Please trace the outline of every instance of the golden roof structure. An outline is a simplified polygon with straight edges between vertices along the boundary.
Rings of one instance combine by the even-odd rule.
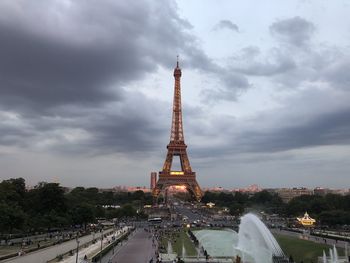
[[[298,222],[302,224],[304,226],[313,226],[316,222],[316,220],[310,217],[308,213],[306,211],[303,217],[297,217]]]

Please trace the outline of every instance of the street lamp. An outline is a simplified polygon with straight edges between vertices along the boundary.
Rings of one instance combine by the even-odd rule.
[[[103,239],[103,229],[101,229],[101,242],[100,257],[100,263],[102,262],[102,253]]]
[[[114,255],[115,239],[115,228],[114,226],[114,231],[112,239],[113,244],[112,242],[113,246],[112,245],[113,248],[112,255]]]
[[[114,254],[114,250],[118,234],[117,226],[115,225],[114,226],[113,242],[113,256]]]
[[[78,239],[78,235],[77,233],[76,240],[77,245],[76,252],[76,263],[78,263],[78,257],[79,247],[79,243],[80,241]]]

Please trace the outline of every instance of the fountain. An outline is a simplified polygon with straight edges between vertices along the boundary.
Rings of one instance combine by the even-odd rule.
[[[332,263],[334,262],[334,257],[333,252],[331,248],[329,248],[329,253],[330,259]]]
[[[334,244],[333,246],[333,249],[334,263],[338,263],[339,262],[338,253],[336,248]]]
[[[229,229],[224,230],[205,230],[193,231],[196,237],[200,244],[200,247],[204,248],[210,256],[219,257],[227,256],[232,257],[234,256],[236,251],[232,251],[232,245],[237,245],[238,241],[238,237],[237,233]]]
[[[171,240],[168,240],[167,251],[168,254],[173,254],[173,250],[172,245],[170,241]]]
[[[279,262],[288,262],[283,260],[285,257],[284,253],[271,233],[258,217],[250,213],[242,216],[238,234],[234,231],[230,229],[222,230],[201,230],[193,232],[199,242],[209,254],[214,257],[235,257],[238,255],[242,260],[242,262],[267,263],[272,263],[274,259],[279,259]]]
[[[340,262],[337,250],[335,246],[336,245],[333,245],[333,249],[331,248],[329,248],[329,259],[328,261],[326,255],[325,251],[323,251],[323,255],[322,260],[323,263],[340,263]]]
[[[282,250],[277,242],[271,233],[268,229],[258,217],[253,214],[247,214],[241,218],[241,222],[239,227],[238,238],[238,244],[237,248],[246,253],[252,255],[254,262],[265,263],[270,263],[273,257],[277,257],[284,258],[285,256]]]
[[[160,259],[164,262],[172,262],[177,258],[177,254],[175,253],[174,253],[172,244],[170,239],[168,239],[167,242],[167,246],[166,253],[159,253],[159,255]]]
[[[185,245],[184,244],[184,240],[182,243],[182,258],[184,259],[186,255]]]
[[[323,263],[327,263],[327,259],[325,251],[323,249],[323,258],[322,256]]]
[[[345,258],[348,258],[348,244],[346,241],[344,249],[345,251]]]

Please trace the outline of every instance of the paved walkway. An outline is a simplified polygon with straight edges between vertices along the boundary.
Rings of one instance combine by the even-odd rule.
[[[75,240],[71,240],[61,244],[50,247],[43,249],[27,254],[26,255],[5,260],[2,262],[13,263],[45,263],[48,261],[53,259],[58,255],[64,254],[72,250],[76,249],[77,244]],[[80,244],[81,245],[85,244],[93,240],[93,234],[79,238]],[[111,232],[114,229],[110,229],[105,231],[104,230],[104,234]],[[100,234],[96,234],[94,239],[97,239],[99,235]]]
[[[90,244],[88,247],[80,249],[78,255],[78,262],[84,262],[84,257],[87,256],[87,258],[90,258],[98,252],[100,251],[101,247],[101,238],[99,238],[95,244]],[[113,239],[111,238],[116,237],[114,238],[119,239],[127,230],[128,232],[128,227],[124,227],[122,230],[118,230],[109,234],[106,238],[105,236],[102,241],[102,249],[103,249],[108,246]],[[76,261],[76,250],[74,254],[74,255],[70,256],[66,258],[62,261],[59,262],[63,263],[75,263]]]
[[[137,229],[134,235],[123,245],[119,248],[117,252],[112,259],[111,263],[149,263],[151,258],[154,258],[153,262],[156,263],[155,256],[155,247],[152,243],[151,233],[147,232],[142,229]]]

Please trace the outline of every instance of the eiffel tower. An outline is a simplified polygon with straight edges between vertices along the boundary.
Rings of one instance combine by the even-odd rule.
[[[156,201],[160,193],[166,190],[170,186],[185,186],[188,191],[194,200],[200,201],[203,195],[203,194],[196,180],[196,173],[192,171],[186,149],[187,147],[184,140],[182,116],[181,97],[181,93],[180,80],[182,73],[177,59],[177,64],[174,73],[175,82],[174,91],[173,108],[172,123],[170,141],[167,147],[168,152],[163,167],[162,171],[159,172],[159,177],[155,187],[152,193],[154,200]],[[173,156],[179,156],[181,167],[181,171],[173,171],[172,168]]]

